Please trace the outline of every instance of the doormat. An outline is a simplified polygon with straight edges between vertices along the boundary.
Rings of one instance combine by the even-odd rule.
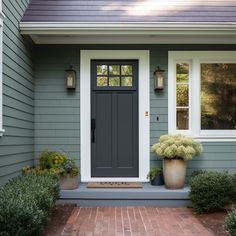
[[[143,184],[142,183],[134,182],[91,182],[87,184],[87,188],[143,188]]]

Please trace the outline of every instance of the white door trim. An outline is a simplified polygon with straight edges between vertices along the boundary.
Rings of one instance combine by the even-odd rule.
[[[149,78],[150,74],[149,63],[149,50],[81,50],[80,55],[80,130],[80,147],[81,159],[80,157],[81,165],[81,182],[112,181],[133,181],[146,182],[147,180],[146,176],[149,170],[150,160],[150,128],[149,130],[150,123],[149,116],[150,112],[149,103]],[[91,109],[91,59],[135,59],[139,61],[139,178],[97,178],[91,177],[91,135],[90,131]]]

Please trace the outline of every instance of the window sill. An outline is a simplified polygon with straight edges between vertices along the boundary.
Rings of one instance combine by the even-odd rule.
[[[169,134],[173,134],[177,135],[178,134],[185,135],[191,137],[200,142],[236,142],[236,136],[234,135],[223,136],[211,135],[199,136],[195,136],[188,132],[169,132]]]
[[[200,142],[207,142],[205,143],[210,142],[236,142],[236,137],[195,137],[193,138]]]

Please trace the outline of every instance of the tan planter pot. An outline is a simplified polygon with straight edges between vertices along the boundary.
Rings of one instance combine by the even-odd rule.
[[[61,176],[60,179],[60,189],[63,190],[70,190],[78,188],[79,186],[78,176],[73,176],[68,175],[64,176]]]
[[[185,161],[181,159],[164,159],[163,162],[163,168],[164,180],[166,188],[171,189],[180,189],[184,187],[186,174],[186,168],[187,164],[186,161]]]

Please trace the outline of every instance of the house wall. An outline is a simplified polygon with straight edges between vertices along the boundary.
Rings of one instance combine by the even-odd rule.
[[[150,118],[151,126],[150,135],[151,145],[156,142],[160,136],[168,132],[168,110],[167,77],[166,80],[166,88],[161,92],[155,93],[153,89],[153,73],[157,65],[168,72],[168,50],[236,50],[236,45],[157,45],[110,45],[106,46],[84,45],[80,46],[76,45],[63,45],[51,46],[47,45],[45,46],[37,46],[35,60],[36,58],[35,71],[36,78],[35,85],[35,150],[36,158],[43,149],[48,148],[55,150],[61,150],[66,152],[79,163],[80,159],[80,119],[79,115],[80,109],[79,89],[80,59],[80,49],[129,49],[150,50],[150,89],[151,93],[150,98]],[[228,170],[232,172],[236,170],[236,142],[211,143],[203,143],[204,147],[204,154],[188,163],[188,175],[195,169],[207,169]],[[77,71],[77,88],[75,92],[67,92],[65,88],[64,71],[71,63]],[[150,158],[151,166],[161,165],[161,161],[157,161],[155,154],[150,154]],[[159,115],[159,122],[155,119]]]
[[[80,53],[77,47],[44,47],[39,46],[36,51],[36,57],[35,55],[36,62],[35,66],[36,70],[35,91],[35,149],[36,161],[40,152],[45,149],[49,149],[62,151],[68,153],[70,157],[79,161],[80,153],[80,115],[79,70],[79,62],[80,64],[79,55]],[[77,72],[77,86],[76,91],[67,91],[65,87],[65,71],[72,63]]]
[[[12,0],[3,0],[2,7],[5,15],[3,31],[3,128],[5,129],[5,133],[0,138],[0,185],[4,184],[9,179],[19,174],[24,166],[33,164],[34,152],[34,83],[32,57],[33,49],[31,44],[20,35],[18,24],[28,4],[29,0],[14,1]]]

